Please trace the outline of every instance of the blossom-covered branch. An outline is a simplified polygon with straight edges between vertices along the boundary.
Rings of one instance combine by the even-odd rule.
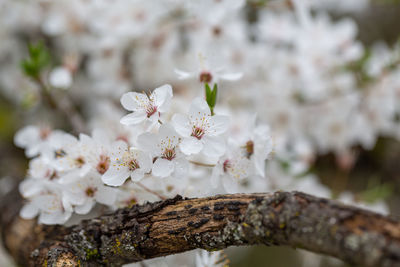
[[[12,205],[4,210],[2,218],[5,244],[17,261],[24,265],[46,266],[80,264],[86,266],[105,265],[114,266],[182,252],[198,248],[215,251],[231,246],[263,244],[270,246],[275,245],[286,245],[296,248],[300,248],[336,257],[353,264],[368,266],[392,266],[400,264],[400,222],[371,212],[340,204],[334,201],[315,197],[298,192],[277,192],[266,194],[249,194],[221,195],[205,198],[184,199],[179,196],[167,200],[121,209],[112,214],[85,221],[74,227],[37,225],[36,220],[24,220],[14,214]]]

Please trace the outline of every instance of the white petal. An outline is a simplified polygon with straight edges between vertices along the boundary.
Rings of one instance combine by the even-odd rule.
[[[175,164],[175,169],[173,175],[175,177],[180,179],[184,179],[187,176],[189,168],[189,163],[186,159],[182,157],[174,160]]]
[[[194,99],[192,103],[189,111],[189,115],[192,117],[194,117],[190,119],[193,121],[193,119],[211,115],[211,112],[209,107],[207,103],[203,98],[198,97]]]
[[[223,74],[219,75],[219,78],[224,80],[235,81],[241,79],[243,75],[243,73],[225,73],[227,74]]]
[[[174,72],[178,75],[178,79],[186,79],[191,78],[195,76],[195,73],[193,72],[188,72],[177,69],[174,69]]]
[[[25,204],[20,211],[20,216],[25,219],[31,219],[35,217],[39,213],[39,209],[38,208],[33,202],[28,202],[30,203]]]
[[[212,170],[211,179],[211,185],[213,188],[217,188],[219,186],[220,182],[220,176],[222,175],[223,171],[223,166],[221,164],[217,164]]]
[[[197,138],[190,136],[191,137],[184,138],[179,145],[182,152],[187,155],[196,154],[200,152],[203,148],[204,146],[202,141],[197,139]]]
[[[208,156],[209,157],[218,157],[222,156],[225,152],[226,151],[226,147],[224,138],[220,136],[216,137],[205,136],[201,139],[204,141],[204,147],[203,151],[204,155]]]
[[[28,198],[38,194],[39,193],[44,189],[44,184],[34,179],[26,179],[19,184],[19,191],[23,197]]]
[[[207,134],[213,136],[222,134],[226,132],[229,126],[229,124],[230,120],[228,116],[218,115],[214,115],[216,116],[212,116],[209,120],[210,127],[207,132]]]
[[[152,94],[152,98],[154,99],[154,104],[158,107],[158,111],[161,112],[166,112],[169,108],[170,104],[170,100],[171,100],[173,95],[172,91],[172,87],[169,85],[167,84],[155,89]]]
[[[104,144],[104,143],[108,145],[110,143],[111,139],[109,135],[105,129],[95,128],[92,132],[92,137],[95,142],[102,144]]]
[[[18,131],[15,136],[14,138],[14,142],[16,146],[23,148],[32,144],[38,141],[39,137],[39,131],[38,127],[34,126],[26,126]]]
[[[174,170],[174,163],[171,161],[165,159],[159,158],[158,158],[153,165],[152,169],[152,173],[154,176],[163,177],[167,177],[171,175],[171,174]]]
[[[171,125],[172,124],[166,123],[165,123],[161,125],[159,129],[159,142],[167,142],[169,147],[172,148],[178,145],[179,141],[178,135],[177,133]]]
[[[41,213],[38,220],[39,223],[52,225],[57,224],[63,224],[71,217],[72,213],[73,212],[63,212],[59,211],[59,212],[50,213],[44,212]]]
[[[105,186],[100,186],[99,185],[98,190],[95,194],[95,198],[99,203],[110,206],[114,204],[117,198],[117,193],[120,191],[115,188],[113,188]]]
[[[91,146],[94,146],[94,142],[92,138],[89,136],[85,134],[81,133],[79,135],[79,140],[81,145],[93,147]]]
[[[107,185],[114,186],[119,186],[123,184],[130,175],[130,171],[127,167],[119,166],[115,166],[111,165],[109,169],[104,173],[102,177],[102,181]]]
[[[254,157],[253,160],[255,168],[256,173],[261,176],[264,177],[265,177],[265,159],[264,159],[260,157]]]
[[[144,174],[143,170],[139,169],[138,169],[134,171],[133,171],[130,176],[132,181],[134,182],[138,182],[143,179],[144,175]]]
[[[140,110],[129,114],[121,118],[120,123],[126,125],[131,125],[138,124],[142,122],[146,119],[147,115],[147,114],[144,110]]]
[[[155,134],[146,132],[138,136],[137,141],[137,146],[145,151],[147,151],[151,153],[154,153],[156,149],[157,143],[157,137]]]
[[[224,188],[227,192],[228,193],[237,193],[240,191],[239,188],[239,180],[232,177],[228,175],[223,175],[222,177],[222,181]]]
[[[60,177],[58,180],[59,183],[62,184],[68,184],[73,183],[77,181],[83,177],[81,176],[80,175],[80,169],[74,169],[74,170],[62,173],[61,175],[60,173]]]
[[[123,94],[120,100],[121,104],[126,110],[133,111],[137,109],[138,109],[140,101],[147,101],[148,103],[148,99],[146,95],[134,92],[130,92]]]
[[[83,205],[75,206],[75,209],[74,209],[77,214],[85,214],[89,213],[93,206],[94,206],[95,202],[91,199],[88,199]]]
[[[49,76],[49,82],[52,86],[57,88],[66,89],[72,85],[72,77],[71,73],[67,68],[63,67],[55,67],[51,72]]]
[[[190,136],[192,132],[192,128],[189,120],[186,115],[180,114],[174,114],[171,121],[172,121],[172,125],[173,125],[177,133],[178,133],[182,136],[186,137]]]
[[[121,158],[123,154],[127,151],[128,147],[128,145],[125,141],[119,140],[114,142],[113,141],[111,152],[110,150],[110,154],[113,159],[117,158]]]
[[[144,152],[142,151],[138,151],[137,154],[137,158],[140,168],[140,170],[144,173],[148,172],[151,170],[152,164],[152,159],[149,153]]]

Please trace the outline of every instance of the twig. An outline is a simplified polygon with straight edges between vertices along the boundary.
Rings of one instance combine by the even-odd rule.
[[[59,111],[67,120],[70,124],[74,131],[78,133],[83,133],[87,132],[84,119],[82,117],[76,109],[71,100],[67,95],[64,95],[61,101],[55,99],[54,95],[51,92],[51,90],[39,76],[38,78],[34,79],[40,87],[41,95],[49,105],[52,108]]]
[[[213,164],[208,164],[199,162],[193,161],[190,160],[189,162],[195,165],[206,167],[214,167],[217,165]]]
[[[157,196],[159,198],[161,199],[159,200],[164,200],[168,199],[155,191],[150,189],[141,183],[140,182],[136,182],[137,185],[141,187],[146,191]]]

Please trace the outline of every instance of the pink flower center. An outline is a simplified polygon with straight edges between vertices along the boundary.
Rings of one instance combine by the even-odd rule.
[[[161,157],[161,158],[166,159],[171,161],[172,160],[176,157],[175,148],[166,148],[163,153]]]
[[[101,174],[103,174],[108,170],[110,161],[109,157],[105,156],[106,155],[101,155],[97,165],[96,168],[97,171]]]
[[[93,187],[89,187],[85,190],[85,194],[89,197],[93,197],[95,193],[97,190],[98,189]]]
[[[147,106],[146,109],[147,117],[149,118],[154,114],[157,112],[157,107],[151,104],[152,105]]]
[[[41,128],[39,133],[41,141],[42,140],[46,140],[50,134],[51,133],[51,129],[46,127],[45,128]]]
[[[83,157],[79,157],[75,159],[75,164],[79,167],[77,168],[81,168],[85,163],[85,161]]]
[[[211,82],[213,77],[212,77],[211,73],[207,71],[204,71],[200,73],[199,78],[200,82],[205,83],[209,83]]]
[[[193,127],[193,130],[191,136],[195,137],[199,140],[201,139],[205,132],[204,129],[203,129],[199,127]]]
[[[128,166],[130,171],[133,171],[139,168],[140,168],[139,164],[136,159],[133,159],[128,162]]]
[[[227,172],[230,167],[231,169],[231,164],[229,160],[225,160],[223,164],[223,171],[226,173]]]
[[[57,149],[54,153],[55,158],[61,158],[65,156],[66,156],[66,152],[64,150],[60,149],[58,151]]]
[[[247,158],[251,158],[250,157],[254,152],[254,142],[250,140],[248,141],[247,141],[245,146],[246,154]]]

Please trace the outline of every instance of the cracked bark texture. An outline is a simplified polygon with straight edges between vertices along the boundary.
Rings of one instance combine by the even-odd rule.
[[[35,220],[23,220],[18,215],[18,210],[11,205],[2,205],[2,225],[4,243],[12,256],[22,266],[119,266],[123,264],[182,252],[198,248],[210,250],[217,250],[232,246],[263,244],[269,246],[279,246],[284,245],[333,256],[352,264],[367,266],[400,266],[400,222],[381,215],[338,203],[327,199],[319,198],[298,192],[277,192],[264,194],[244,194],[222,195],[206,198],[184,199],[180,196],[160,202],[136,205],[131,208],[121,209],[112,214],[85,221],[76,226],[70,227],[37,225]],[[7,203],[19,203],[18,199]]]

